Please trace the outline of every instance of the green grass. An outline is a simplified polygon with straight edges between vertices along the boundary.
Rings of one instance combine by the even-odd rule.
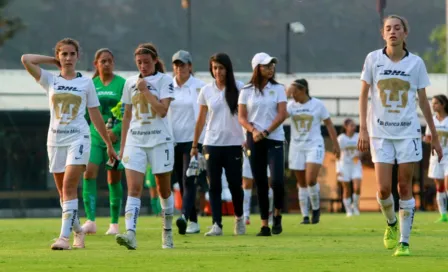
[[[0,219],[0,271],[134,271],[302,271],[448,271],[448,223],[436,224],[432,222],[439,217],[436,213],[416,213],[411,239],[411,257],[391,257],[393,251],[383,248],[382,238],[385,226],[385,221],[380,213],[365,213],[356,218],[346,218],[341,214],[323,214],[321,224],[304,226],[299,224],[301,218],[297,215],[284,216],[283,232],[280,236],[266,237],[255,237],[259,227],[258,216],[252,215],[252,225],[248,226],[247,236],[232,237],[233,219],[229,217],[224,219],[224,237],[203,237],[211,218],[200,218],[202,234],[183,236],[176,233],[174,237],[175,249],[169,250],[161,250],[161,218],[143,217],[138,220],[138,247],[136,251],[129,251],[117,245],[113,237],[102,235],[108,227],[108,218],[98,218],[98,234],[86,238],[86,249],[66,251],[51,251],[49,247],[53,238],[59,234],[60,219]]]

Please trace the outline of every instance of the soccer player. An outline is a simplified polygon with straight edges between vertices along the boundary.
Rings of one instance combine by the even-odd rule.
[[[91,79],[83,76],[75,70],[79,55],[79,44],[75,39],[65,38],[57,43],[55,47],[55,57],[27,54],[22,56],[22,63],[31,76],[45,89],[49,97],[50,111],[50,123],[47,142],[49,162],[49,171],[53,174],[62,204],[62,224],[59,238],[51,246],[52,250],[65,250],[70,249],[69,237],[72,230],[74,231],[74,237],[73,248],[85,248],[84,239],[85,235],[79,223],[77,187],[88,162],[91,145],[89,127],[84,117],[87,108],[92,122],[106,144],[108,158],[112,160],[118,159],[107,133],[105,125],[98,107],[100,106],[94,85]],[[41,64],[54,65],[60,69],[60,74],[56,76],[41,68]]]
[[[287,108],[288,113],[291,119],[291,137],[289,151],[289,168],[294,172],[297,182],[299,203],[303,219],[302,224],[310,224],[309,211],[309,199],[311,202],[312,213],[311,224],[317,224],[320,220],[320,189],[316,179],[323,163],[325,152],[325,148],[324,141],[321,130],[321,121],[325,124],[333,144],[333,151],[338,159],[340,155],[340,148],[337,139],[337,134],[332,122],[328,111],[322,101],[316,98],[310,96],[308,82],[304,79],[297,79],[288,87],[288,94],[292,95],[293,100],[288,103]]]
[[[265,53],[257,53],[252,59],[252,66],[253,72],[252,77],[248,85],[244,86],[239,96],[239,101],[238,118],[241,125],[246,129],[247,133],[246,137],[249,155],[249,159],[252,171],[257,187],[257,194],[259,203],[261,220],[261,229],[257,236],[271,236],[271,230],[269,226],[269,199],[268,195],[269,187],[267,173],[267,166],[269,165],[271,172],[272,188],[274,196],[274,213],[272,229],[272,234],[279,234],[282,232],[281,215],[281,211],[284,201],[284,152],[283,145],[285,138],[282,122],[287,118],[286,106],[287,98],[284,86],[275,81],[275,66],[277,59]]]
[[[150,164],[155,177],[161,204],[163,228],[162,235],[162,248],[173,248],[172,223],[174,207],[174,200],[171,191],[171,184],[170,179],[174,161],[174,151],[172,131],[166,116],[173,96],[172,78],[164,73],[164,67],[159,57],[155,46],[149,43],[139,44],[134,53],[135,59],[139,74],[127,79],[124,87],[122,101],[125,105],[125,111],[122,126],[122,135],[120,152],[126,175],[128,188],[128,195],[125,210],[126,233],[116,235],[116,242],[131,250],[136,249],[137,245],[136,238],[136,232],[137,222],[141,205],[141,196],[147,165]]]
[[[210,58],[209,65],[209,69],[211,74],[214,79],[213,83],[205,85],[201,90],[198,97],[198,102],[200,106],[199,113],[195,128],[191,156],[197,156],[199,139],[205,125],[208,113],[208,118],[204,142],[203,153],[206,160],[206,170],[210,188],[209,192],[213,221],[213,225],[210,231],[204,234],[206,236],[219,236],[223,234],[221,202],[222,185],[221,180],[222,171],[224,167],[232,198],[235,214],[234,235],[245,235],[246,229],[243,214],[242,165],[242,145],[244,140],[242,129],[238,122],[238,104],[237,106],[239,90],[243,84],[235,81],[232,64],[228,55],[224,53],[217,53]]]
[[[172,63],[174,75],[173,81],[174,91],[174,99],[171,104],[168,113],[168,118],[173,128],[174,139],[176,143],[174,153],[174,172],[179,185],[182,198],[182,215],[177,219],[176,223],[179,234],[196,233],[200,232],[195,202],[196,202],[196,181],[206,184],[205,177],[205,172],[203,172],[197,177],[195,176],[187,177],[186,173],[189,166],[191,157],[190,153],[193,142],[194,130],[199,110],[197,99],[199,92],[205,83],[193,76],[192,58],[190,53],[181,49],[172,56]],[[198,143],[198,151],[202,153],[202,145],[204,133],[203,132]],[[190,222],[187,229],[187,220]]]
[[[416,109],[416,96],[432,136],[431,143],[441,161],[442,151],[432,117],[425,89],[430,84],[425,65],[422,59],[407,50],[405,40],[408,34],[408,25],[406,20],[400,16],[392,15],[384,19],[382,29],[382,36],[386,43],[384,48],[369,53],[366,58],[361,76],[360,113],[360,127],[358,147],[362,152],[368,151],[370,146],[373,161],[375,165],[376,179],[378,189],[377,198],[382,211],[387,220],[387,225],[384,237],[384,246],[388,249],[396,249],[394,256],[410,256],[409,245],[409,237],[411,232],[415,209],[415,202],[412,192],[412,180],[414,164],[422,159],[421,129]],[[394,210],[394,201],[391,193],[392,171],[395,160],[398,164],[398,189],[400,198],[399,203],[400,210],[399,215],[400,239],[398,244],[398,222]],[[368,111],[367,105],[370,90],[371,104]]]
[[[445,156],[439,164],[437,154],[432,154],[430,158],[430,163],[428,171],[428,177],[434,179],[437,192],[436,197],[439,210],[441,217],[435,222],[448,222],[447,214],[448,176],[448,165]],[[434,112],[433,121],[440,141],[443,149],[443,155],[448,154],[448,99],[445,95],[441,94],[433,97],[432,100],[432,107]],[[427,126],[424,139],[427,143],[431,143],[432,139],[429,126]]]
[[[100,111],[106,124],[107,132],[115,150],[119,154],[121,130],[121,121],[122,117],[119,110],[121,102],[122,93],[125,79],[115,74],[114,73],[114,56],[110,49],[102,48],[97,51],[94,58],[95,72],[93,76],[93,80],[100,103]],[[107,163],[108,159],[106,151],[106,145],[92,123],[90,127],[92,142],[89,163],[84,174],[83,185],[83,199],[87,220],[82,227],[86,234],[92,234],[96,233],[96,225],[95,221],[96,213],[97,187],[96,179],[99,171],[99,166],[103,163]],[[123,190],[121,182],[121,175],[123,168],[122,164],[118,164],[116,168],[110,166],[106,164],[109,193],[111,224],[105,235],[115,235],[119,233],[118,222],[121,209],[123,194]]]
[[[337,139],[341,150],[341,158],[336,163],[337,179],[342,183],[343,189],[343,204],[345,208],[347,217],[360,214],[359,209],[360,188],[362,176],[362,167],[357,147],[358,137],[358,133],[356,133],[356,124],[352,119],[348,118],[343,122],[343,133],[340,134]],[[353,194],[351,194],[350,180],[353,184]]]
[[[153,173],[152,172],[152,167],[148,165],[145,177],[145,184],[144,182],[145,187],[149,189],[150,199],[151,211],[154,215],[158,216],[161,212],[161,207],[159,197],[157,190],[157,187],[155,177]]]

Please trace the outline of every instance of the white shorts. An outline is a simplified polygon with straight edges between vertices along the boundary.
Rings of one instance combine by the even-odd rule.
[[[355,179],[362,179],[362,166],[360,162],[359,162],[355,164],[341,164],[339,169],[340,173],[340,174],[337,179],[342,182],[349,182]]]
[[[448,164],[444,163],[440,163],[437,161],[430,161],[430,162],[428,170],[428,177],[434,179],[438,179],[443,180],[445,176],[448,176]]]
[[[422,144],[420,138],[398,139],[371,138],[370,138],[370,149],[373,163],[383,163],[394,164],[396,159],[398,164],[414,162],[419,162],[422,158]]]
[[[89,137],[80,142],[79,141],[69,146],[48,146],[47,151],[49,159],[49,173],[61,173],[65,172],[66,166],[71,165],[87,165],[89,161],[91,145]]]
[[[170,172],[173,170],[174,160],[174,147],[173,143],[164,143],[153,147],[144,147],[132,146],[126,145],[124,149],[122,161],[123,166],[127,169],[129,169],[145,174],[147,169],[148,164],[150,164],[152,169],[152,174],[160,174]]]
[[[313,148],[303,150],[299,150],[290,146],[289,153],[288,164],[289,162],[289,169],[302,171],[306,169],[306,163],[313,163],[322,165],[324,160],[325,152],[323,145]]]
[[[245,178],[249,179],[253,179],[253,176],[251,168],[249,159],[245,156],[243,156],[243,169],[242,176]],[[270,178],[270,174],[269,165],[267,168],[267,174],[268,178]]]

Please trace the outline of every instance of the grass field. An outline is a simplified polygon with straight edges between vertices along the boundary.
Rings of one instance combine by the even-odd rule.
[[[86,237],[86,250],[52,251],[48,248],[59,232],[60,219],[0,219],[0,271],[164,271],[363,271],[448,271],[448,223],[436,224],[432,222],[439,216],[435,213],[421,213],[416,214],[411,240],[411,257],[392,257],[392,251],[384,249],[382,239],[385,224],[382,215],[378,213],[365,213],[355,218],[346,218],[341,214],[323,214],[321,223],[317,225],[299,225],[299,215],[284,215],[283,232],[280,236],[266,237],[255,237],[259,227],[258,216],[252,215],[252,225],[248,226],[247,236],[232,237],[233,219],[229,217],[225,218],[224,225],[225,236],[219,237],[204,237],[203,235],[212,218],[200,218],[202,234],[183,236],[176,233],[174,237],[175,249],[169,250],[161,250],[161,218],[143,217],[139,219],[137,236],[138,246],[137,251],[129,251],[117,245],[113,237],[102,235],[108,226],[108,218],[98,218],[99,234]]]

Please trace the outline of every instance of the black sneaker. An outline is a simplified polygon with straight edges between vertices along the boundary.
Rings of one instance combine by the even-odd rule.
[[[312,218],[311,222],[312,224],[316,224],[320,222],[320,209],[316,209],[318,210],[313,210],[312,213]]]
[[[182,235],[185,235],[186,233],[187,226],[187,222],[183,216],[179,217],[176,221],[176,224],[178,228],[178,233]]]
[[[274,216],[273,219],[272,234],[277,234],[275,235],[282,233],[282,223],[281,225],[282,216],[280,215],[278,216]]]
[[[304,216],[306,217],[303,217],[303,221],[299,224],[310,224],[310,220],[308,216]]]
[[[262,227],[260,231],[256,236],[271,236],[271,232],[270,228],[265,226],[266,227]]]

